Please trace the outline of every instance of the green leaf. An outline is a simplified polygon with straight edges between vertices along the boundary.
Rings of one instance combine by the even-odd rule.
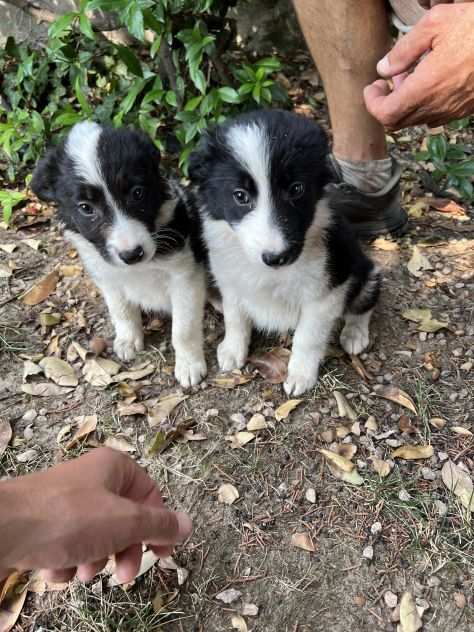
[[[2,207],[3,215],[3,221],[8,225],[10,221],[14,207],[27,198],[26,194],[23,192],[7,190],[0,190],[0,206]]]
[[[466,179],[462,179],[457,187],[458,190],[464,199],[469,200],[469,201],[473,199],[474,191],[473,183]]]
[[[196,87],[201,93],[201,94],[205,94],[207,87],[205,77],[203,73],[200,69],[195,69],[190,67],[190,75],[193,82]]]
[[[473,177],[474,175],[474,161],[470,160],[466,160],[457,164],[451,165],[448,170],[450,174],[456,176],[460,178]]]
[[[257,65],[259,68],[264,68],[271,71],[277,71],[281,69],[281,63],[277,58],[273,57],[268,57],[260,60],[258,60]]]
[[[252,92],[252,96],[258,104],[259,102],[260,104],[261,96],[261,84],[257,83],[253,88]]]
[[[83,13],[81,13],[79,19],[79,23],[81,32],[88,38],[95,41],[95,35],[90,21],[88,17]]]
[[[125,9],[122,13],[126,26],[130,33],[140,41],[144,41],[144,18],[142,9],[136,0],[128,3]]]
[[[124,115],[128,113],[132,108],[138,96],[144,88],[149,79],[136,79],[129,89],[125,97],[120,105],[120,112]]]
[[[166,92],[165,99],[168,104],[173,107],[177,107],[177,101],[176,94],[172,91],[171,90]]]
[[[415,152],[414,155],[415,160],[420,161],[425,161],[429,160],[430,156],[430,153],[427,151],[418,151],[420,152]]]
[[[115,46],[117,50],[119,58],[124,62],[128,70],[138,77],[143,77],[143,73],[141,65],[139,60],[130,48],[117,44]]]
[[[56,116],[53,121],[52,126],[53,129],[57,129],[63,127],[70,127],[84,118],[78,113],[74,111],[65,111]]]
[[[440,161],[445,161],[448,145],[446,137],[442,134],[437,134],[429,136],[427,144],[430,155],[434,158]]]
[[[84,94],[84,87],[82,83],[80,74],[79,73],[74,81],[74,89],[76,97],[80,105],[83,112],[90,116],[92,115],[92,109],[87,99]]]
[[[184,108],[185,111],[193,112],[200,104],[202,101],[203,97],[200,95],[190,99],[186,104]]]
[[[78,14],[75,12],[70,12],[64,14],[52,23],[48,30],[48,35],[51,39],[58,38],[62,35],[67,31],[68,31],[72,23]]]
[[[240,103],[241,99],[238,92],[233,88],[227,86],[218,89],[217,92],[221,100],[227,103]]]

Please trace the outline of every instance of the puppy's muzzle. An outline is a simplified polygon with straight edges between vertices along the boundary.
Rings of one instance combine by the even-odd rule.
[[[138,246],[133,249],[124,251],[118,252],[118,255],[121,260],[128,265],[134,264],[139,262],[143,259],[145,254],[144,250],[142,246]]]
[[[292,263],[297,259],[297,253],[294,248],[290,248],[285,251],[278,253],[267,251],[263,252],[262,259],[265,264],[270,267],[278,267],[288,265]]]

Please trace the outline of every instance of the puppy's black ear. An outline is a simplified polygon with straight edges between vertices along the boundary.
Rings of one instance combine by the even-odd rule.
[[[60,146],[49,149],[44,157],[38,163],[33,173],[33,177],[31,183],[31,188],[38,198],[47,202],[53,202],[57,201],[57,187],[63,151],[62,143]]]
[[[206,131],[201,138],[196,147],[190,155],[188,162],[188,175],[191,181],[197,184],[203,183],[207,178],[211,161],[216,151],[216,140],[215,133]]]

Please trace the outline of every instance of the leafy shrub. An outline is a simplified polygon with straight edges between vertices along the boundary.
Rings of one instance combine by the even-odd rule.
[[[461,143],[450,143],[445,133],[428,136],[427,149],[415,154],[415,158],[420,161],[431,163],[434,169],[431,174],[434,181],[442,188],[454,188],[464,200],[471,202],[474,200],[474,189],[473,185],[474,169],[474,160],[471,156],[471,149]],[[452,123],[450,127],[454,129],[463,129],[469,125],[469,119],[463,119]]]
[[[159,147],[179,155],[179,165],[185,170],[188,156],[200,133],[208,126],[240,111],[287,100],[286,95],[275,79],[280,63],[274,56],[252,61],[236,44],[235,24],[229,11],[236,0],[81,0],[78,11],[66,13],[51,24],[45,48],[36,49],[25,44],[19,45],[10,37],[0,56],[0,74],[3,78],[0,117],[0,150],[7,158],[7,177],[12,182],[32,167],[53,135],[59,138],[73,123],[89,118],[118,125],[138,125],[151,136]],[[108,40],[100,30],[105,22],[108,27],[126,29],[130,43],[126,45]]]

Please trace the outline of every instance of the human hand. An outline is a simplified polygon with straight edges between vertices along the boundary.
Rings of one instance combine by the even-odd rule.
[[[0,483],[0,579],[11,570],[49,569],[42,573],[49,581],[68,581],[76,574],[82,581],[88,581],[106,565],[109,556],[115,554],[117,578],[123,583],[131,581],[138,571],[142,555],[142,542],[147,542],[156,553],[162,557],[170,554],[174,544],[188,538],[193,528],[188,514],[166,510],[156,483],[132,459],[111,449],[101,447],[79,458],[38,473]]]
[[[377,64],[377,70],[384,79],[378,80],[365,88],[364,95],[367,110],[390,130],[424,123],[436,126],[474,113],[474,4],[470,2],[439,5],[430,10],[410,32],[399,40],[392,50]],[[408,72],[426,52],[425,57],[418,63],[412,73]],[[387,80],[393,78],[393,91]]]

